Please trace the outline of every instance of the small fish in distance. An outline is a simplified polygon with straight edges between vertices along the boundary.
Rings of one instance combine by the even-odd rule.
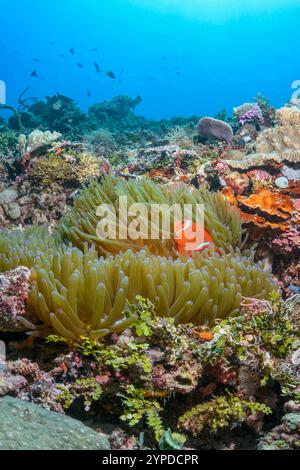
[[[31,73],[30,77],[32,77],[37,78],[38,76],[37,72],[35,70]]]
[[[70,48],[69,51],[71,55],[74,55],[75,51],[75,48]]]
[[[97,73],[101,73],[101,70],[99,64],[96,62],[94,62],[95,70],[96,68]]]
[[[77,63],[77,67],[81,69],[85,68],[84,67],[84,65],[80,63]]]
[[[114,79],[116,79],[116,75],[111,71],[107,71],[106,74],[109,78]]]

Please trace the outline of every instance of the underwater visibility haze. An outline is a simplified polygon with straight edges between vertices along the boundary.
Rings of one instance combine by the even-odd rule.
[[[84,0],[63,1],[18,0],[1,3],[0,28],[0,450],[110,450],[110,463],[123,464],[114,451],[165,451],[186,451],[180,456],[189,464],[189,456],[203,450],[300,450],[300,86],[299,53],[300,2],[295,0]]]
[[[59,92],[70,96],[86,109],[91,103],[111,98],[117,94],[139,95],[144,98],[139,112],[148,117],[160,118],[178,115],[207,114],[216,113],[221,107],[230,111],[237,102],[249,101],[259,92],[267,94],[277,107],[289,98],[293,81],[298,79],[298,29],[300,22],[300,6],[298,1],[288,0],[240,1],[234,0],[213,1],[195,0],[135,0],[82,0],[41,2],[37,0],[17,0],[12,3],[2,1],[0,28],[1,71],[0,78],[6,82],[9,102],[13,103],[25,87],[31,85],[30,96],[41,97]],[[118,77],[114,80],[95,70],[95,61],[103,71],[111,71]],[[29,77],[34,70],[38,76]]]

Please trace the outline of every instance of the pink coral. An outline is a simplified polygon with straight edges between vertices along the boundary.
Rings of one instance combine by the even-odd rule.
[[[293,220],[296,220],[296,217],[294,217],[291,224],[287,230],[275,238],[272,242],[278,252],[282,254],[291,254],[300,252],[300,228],[298,224],[293,224]]]
[[[8,331],[12,332],[17,331],[23,331],[25,330],[24,326],[20,323],[19,318],[20,317],[28,318],[28,313],[26,307],[27,298],[30,285],[30,278],[31,274],[30,270],[24,267],[20,267],[12,271],[0,275],[0,331]]]

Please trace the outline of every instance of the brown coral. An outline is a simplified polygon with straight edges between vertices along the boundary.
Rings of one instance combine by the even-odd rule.
[[[51,155],[36,159],[32,162],[28,172],[29,178],[44,187],[55,186],[59,185],[76,186],[86,183],[95,178],[99,177],[108,169],[108,165],[103,158],[97,158],[92,155],[84,152],[69,156],[67,155]]]

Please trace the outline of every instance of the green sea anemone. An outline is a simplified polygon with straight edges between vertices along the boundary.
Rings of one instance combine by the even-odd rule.
[[[162,228],[160,223],[158,240],[150,236],[151,223],[150,218],[152,204],[160,205],[164,204],[170,207],[177,203],[182,209],[185,204],[192,204],[194,209],[198,205],[202,205],[204,209],[204,220],[205,230],[211,235],[216,246],[228,252],[231,247],[237,247],[241,245],[242,230],[240,217],[236,209],[229,204],[221,193],[213,194],[204,189],[192,190],[188,186],[178,189],[162,188],[147,180],[129,181],[120,178],[106,177],[102,183],[94,182],[88,187],[83,189],[74,202],[74,206],[69,213],[59,224],[58,231],[63,238],[70,241],[76,246],[82,249],[85,242],[95,246],[100,255],[116,254],[130,249],[136,251],[147,247],[154,255],[169,256],[177,257],[176,244],[174,237],[174,215],[171,211],[170,224],[171,235],[170,239],[162,239]],[[127,196],[127,204],[129,208],[136,203],[143,203],[148,209],[148,232],[135,241],[129,237],[124,240],[120,239],[117,223],[117,237],[104,239],[97,236],[97,227],[100,220],[97,216],[97,208],[105,204],[111,206],[116,214],[119,223],[122,217],[119,208],[119,197]],[[128,224],[132,221],[129,215]]]
[[[0,272],[3,272],[14,269],[19,266],[24,266],[28,268],[33,267],[38,257],[47,257],[54,251],[58,250],[55,239],[50,235],[48,229],[44,227],[36,227],[32,226],[27,228],[24,230],[4,231],[0,231]]]
[[[137,295],[147,298],[153,303],[157,315],[175,318],[175,323],[213,324],[216,318],[225,318],[230,315],[238,314],[243,296],[248,296],[267,299],[273,287],[270,277],[256,266],[251,258],[246,259],[238,253],[220,255],[216,253],[197,254],[189,260],[179,258],[174,261],[170,258],[153,256],[148,250],[142,250],[136,253],[131,250],[113,257],[99,258],[96,249],[88,249],[87,244],[83,252],[76,248],[69,248],[43,259],[38,258],[33,271],[33,285],[29,297],[29,306],[34,316],[41,321],[44,326],[71,341],[84,337],[99,338],[109,333],[122,331],[134,322],[135,318],[126,316],[126,302],[135,303]]]

